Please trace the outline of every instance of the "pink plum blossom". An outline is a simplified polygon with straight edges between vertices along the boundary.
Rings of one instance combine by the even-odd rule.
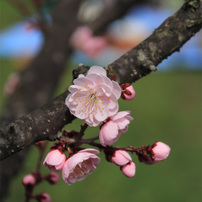
[[[151,147],[153,147],[152,150],[152,155],[155,162],[157,162],[161,161],[165,159],[169,156],[170,151],[170,147],[166,144],[162,142],[158,141]]]
[[[69,186],[77,181],[80,181],[87,177],[88,175],[92,173],[93,170],[95,170],[100,161],[100,158],[95,155],[99,153],[99,151],[98,150],[92,149],[84,149],[74,154],[69,158],[66,161],[62,171],[62,177],[65,183],[67,183]]]
[[[135,93],[136,94],[134,89],[132,85],[129,83],[125,83],[127,84],[123,84],[121,85],[122,91],[121,97],[126,100],[131,100],[135,97]]]
[[[23,185],[32,185],[32,186],[36,184],[36,180],[33,174],[31,174],[24,176],[24,177],[22,181]]]
[[[136,166],[134,162],[132,161],[129,162],[129,163],[121,167],[121,170],[124,175],[130,178],[133,177],[134,177],[136,170]]]
[[[57,149],[52,149],[47,155],[43,163],[43,165],[48,167],[51,170],[55,172],[57,172],[61,170],[62,170],[63,167],[66,160],[66,155],[64,153]]]
[[[101,67],[97,66],[92,66],[89,70],[86,76],[80,74],[78,78],[73,81],[74,85],[69,86],[69,90],[70,94],[66,97],[65,103],[69,109],[72,114],[83,121],[90,126],[96,126],[106,120],[110,116],[112,116],[116,114],[119,108],[117,100],[120,98],[121,93],[121,89],[117,82],[110,80],[106,75],[106,70]]]
[[[132,159],[130,155],[124,150],[118,149],[120,150],[116,150],[113,155],[111,159],[111,162],[117,164],[115,165],[121,166],[125,165],[131,161],[132,161]]]
[[[130,116],[130,111],[121,111],[107,119],[107,122],[101,127],[99,135],[99,139],[102,146],[110,145],[117,141],[121,134],[127,132],[128,128],[128,124],[134,119]]]

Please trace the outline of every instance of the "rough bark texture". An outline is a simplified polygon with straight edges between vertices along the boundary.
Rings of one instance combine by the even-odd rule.
[[[109,65],[116,73],[116,78],[118,83],[124,83],[128,82],[131,83],[136,81],[140,78],[148,74],[152,71],[157,71],[157,65],[164,59],[171,55],[174,51],[179,51],[183,44],[187,41],[197,32],[201,29],[202,20],[201,15],[201,1],[197,0],[193,0],[191,1],[186,1],[182,7],[173,15],[166,20],[165,20],[163,24],[156,29],[153,34],[137,46],[127,53]]]
[[[110,66],[115,71],[118,83],[133,82],[157,69],[154,67],[175,51],[179,49],[190,37],[200,30],[201,26],[201,18],[200,5],[199,1],[194,0],[192,1],[187,1],[179,11],[169,18],[158,28],[155,31],[152,35],[138,46],[127,53],[114,62]],[[65,124],[70,123],[73,119],[64,103],[64,99],[68,92],[66,92],[44,107],[35,111],[34,112],[1,127],[0,130],[1,143],[0,154],[1,159],[7,158],[9,156],[37,141],[42,140],[52,140],[56,138],[58,130],[62,128]],[[55,132],[50,134],[49,131]]]

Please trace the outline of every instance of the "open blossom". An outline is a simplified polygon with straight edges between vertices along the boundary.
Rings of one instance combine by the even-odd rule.
[[[88,72],[86,76],[80,74],[78,78],[73,81],[74,85],[69,86],[69,90],[70,94],[66,97],[65,103],[68,107],[71,113],[75,116],[83,121],[90,126],[96,126],[106,120],[110,116],[112,116],[116,114],[119,108],[117,100],[120,98],[121,93],[121,89],[117,82],[110,80],[106,75],[106,71],[102,67],[96,66],[92,66]]]
[[[65,183],[67,183],[69,186],[77,181],[80,181],[87,177],[88,175],[92,173],[93,170],[95,170],[100,161],[100,158],[95,155],[99,153],[99,151],[98,150],[92,149],[85,149],[78,152],[69,158],[66,161],[62,171],[62,177]]]
[[[110,145],[117,141],[121,134],[127,132],[128,128],[128,124],[134,119],[130,116],[130,112],[128,111],[122,111],[120,112],[119,112],[113,116],[110,117],[105,124],[101,127],[99,135],[99,139],[102,146]]]
[[[64,153],[57,149],[52,149],[47,155],[43,163],[43,165],[48,167],[51,170],[55,172],[57,172],[61,170],[62,170],[63,167],[66,160],[66,155]]]

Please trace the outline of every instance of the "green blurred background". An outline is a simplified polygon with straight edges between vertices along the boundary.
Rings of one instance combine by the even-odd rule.
[[[184,70],[179,68],[173,71],[161,72],[153,73],[139,80],[133,85],[136,91],[136,98],[132,101],[126,101],[120,100],[120,110],[130,110],[134,119],[129,126],[129,130],[126,134],[122,134],[119,140],[113,145],[124,146],[132,145],[139,147],[142,145],[152,144],[157,140],[167,143],[171,148],[171,153],[167,160],[153,165],[146,165],[139,162],[135,153],[132,157],[136,164],[136,173],[135,177],[130,179],[125,177],[118,168],[113,164],[106,162],[103,153],[99,155],[101,159],[101,163],[95,171],[84,180],[69,186],[64,183],[61,178],[59,184],[54,186],[45,182],[36,188],[35,193],[43,191],[50,194],[53,202],[60,201],[60,202],[71,201],[75,202],[79,201],[86,202],[118,202],[129,201],[142,202],[146,201],[167,202],[174,201],[191,202],[189,201],[198,202],[202,200],[201,193],[201,184],[202,180],[201,171],[201,144],[202,140],[201,135],[202,129],[201,125],[202,121],[201,111],[202,107],[201,91],[202,83],[201,71]],[[11,202],[24,201],[24,189],[21,183],[22,177],[35,169],[38,156],[38,151],[33,145],[31,151],[26,161],[25,165],[19,174],[13,181],[9,196],[5,202]],[[9,75],[17,69],[15,65],[12,61],[0,59],[0,113],[2,113],[6,98],[3,93],[3,88]],[[4,5],[1,1],[0,5],[1,25],[1,29],[22,18],[19,13],[8,4]],[[65,73],[57,90],[57,94],[63,92],[70,83],[72,67]],[[98,127],[87,129],[86,137],[98,136]],[[76,119],[67,129],[76,129],[82,122]],[[46,168],[42,168],[43,175],[50,171]]]

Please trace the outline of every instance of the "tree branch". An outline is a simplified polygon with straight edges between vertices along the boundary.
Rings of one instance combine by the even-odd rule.
[[[176,51],[197,32],[201,29],[200,3],[199,0],[190,0],[185,2],[181,9],[172,16],[167,19],[152,35],[136,47],[111,64],[110,67],[115,71],[117,80],[118,83],[133,82],[155,70],[157,65],[164,59]],[[56,139],[58,131],[65,125],[71,122],[74,118],[70,113],[64,102],[66,96],[69,92],[65,92],[43,107],[34,111],[33,112],[10,123],[2,125],[0,128],[0,158],[3,159],[19,151],[40,140],[52,140]],[[80,67],[79,69],[86,73],[87,69],[84,69]]]
[[[157,70],[156,66],[169,56],[175,51],[179,51],[182,46],[187,41],[196,33],[201,29],[202,22],[201,11],[201,0],[186,0],[183,6],[174,14],[166,20],[155,30],[151,36],[150,36],[136,47],[109,65],[116,73],[116,78],[118,83],[124,83],[128,82],[131,83],[136,81],[140,78],[148,74],[153,71]]]

